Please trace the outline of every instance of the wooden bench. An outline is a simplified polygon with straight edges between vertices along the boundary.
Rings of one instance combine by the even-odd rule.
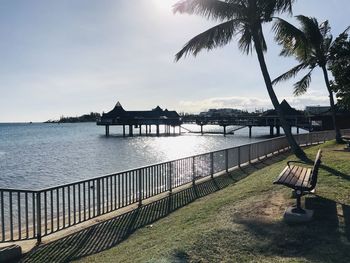
[[[277,178],[273,183],[276,184],[280,184],[291,188],[295,190],[297,203],[295,208],[292,209],[292,212],[295,213],[303,214],[306,212],[301,207],[301,197],[304,192],[310,192],[315,189],[317,182],[318,172],[321,162],[322,153],[321,148],[317,153],[313,167],[314,168],[309,168],[295,165],[291,165],[291,163],[305,163],[300,161],[288,161],[287,165]]]

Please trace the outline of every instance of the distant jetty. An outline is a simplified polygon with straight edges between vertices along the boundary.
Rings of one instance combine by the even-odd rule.
[[[89,122],[95,122],[101,117],[100,113],[91,112],[90,114],[85,114],[81,116],[73,117],[68,117],[60,116],[62,117],[58,120],[49,120],[43,123],[70,123]]]

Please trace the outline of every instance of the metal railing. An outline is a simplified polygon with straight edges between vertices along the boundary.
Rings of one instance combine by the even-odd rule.
[[[174,189],[189,183],[195,184],[196,180],[222,172],[227,172],[231,169],[271,154],[289,149],[288,143],[285,137],[276,138],[212,152],[197,155],[134,169],[76,182],[39,190],[0,189],[0,242],[14,241],[37,238],[39,243],[42,237],[99,216],[136,203],[142,205],[143,200],[165,192],[170,192]],[[296,135],[297,142],[301,145],[308,145],[322,142],[334,138],[334,131],[327,131]]]

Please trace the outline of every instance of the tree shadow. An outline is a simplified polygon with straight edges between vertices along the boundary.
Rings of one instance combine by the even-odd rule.
[[[345,231],[342,231],[342,223],[339,222],[339,217],[337,207],[337,203],[331,200],[320,197],[308,197],[305,201],[306,208],[314,210],[314,218],[312,222],[301,224],[287,224],[281,220],[264,220],[260,217],[255,215],[243,216],[237,215],[233,215],[232,222],[235,226],[233,227],[221,228],[214,231],[209,231],[201,236],[188,251],[174,251],[174,261],[183,262],[199,262],[204,259],[207,262],[219,262],[228,258],[230,262],[271,261],[279,261],[290,260],[318,262],[350,262],[350,207],[346,205],[342,205],[344,219],[343,217]]]
[[[343,215],[345,227],[345,235],[348,241],[350,242],[350,206],[342,204]]]
[[[322,164],[320,167],[322,169],[326,171],[332,175],[339,177],[341,177],[341,178],[346,180],[350,180],[350,175],[348,174],[343,173],[338,170],[337,170],[333,168]]]

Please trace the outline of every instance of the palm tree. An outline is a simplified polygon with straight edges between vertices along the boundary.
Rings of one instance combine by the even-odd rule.
[[[292,150],[295,155],[301,159],[306,159],[306,155],[296,142],[291,132],[290,126],[287,122],[277,97],[273,89],[270,76],[266,64],[264,54],[267,48],[262,28],[262,24],[272,21],[274,15],[285,12],[292,13],[292,5],[295,0],[193,0],[183,0],[174,5],[174,13],[184,13],[200,15],[208,19],[220,22],[219,24],[205,31],[191,39],[176,55],[176,61],[185,56],[192,53],[195,57],[202,49],[210,50],[214,48],[223,46],[229,43],[235,35],[239,35],[239,49],[248,54],[252,52],[254,45],[266,87],[272,103],[279,117],[280,121]]]
[[[312,72],[316,67],[320,67],[323,73],[324,79],[329,95],[333,124],[336,134],[336,140],[338,143],[342,142],[340,131],[336,121],[336,108],[334,103],[333,92],[330,83],[327,68],[327,64],[329,61],[329,55],[330,49],[333,44],[332,37],[330,33],[330,26],[328,21],[319,24],[316,18],[300,15],[295,17],[301,25],[299,29],[281,18],[277,18],[273,28],[275,32],[275,38],[277,42],[283,46],[281,53],[282,56],[294,56],[298,60],[299,64],[288,71],[281,75],[273,81],[273,84],[283,81],[296,76],[301,70],[307,69],[309,71],[300,80],[294,84],[294,94],[297,96],[305,93],[310,85]]]

